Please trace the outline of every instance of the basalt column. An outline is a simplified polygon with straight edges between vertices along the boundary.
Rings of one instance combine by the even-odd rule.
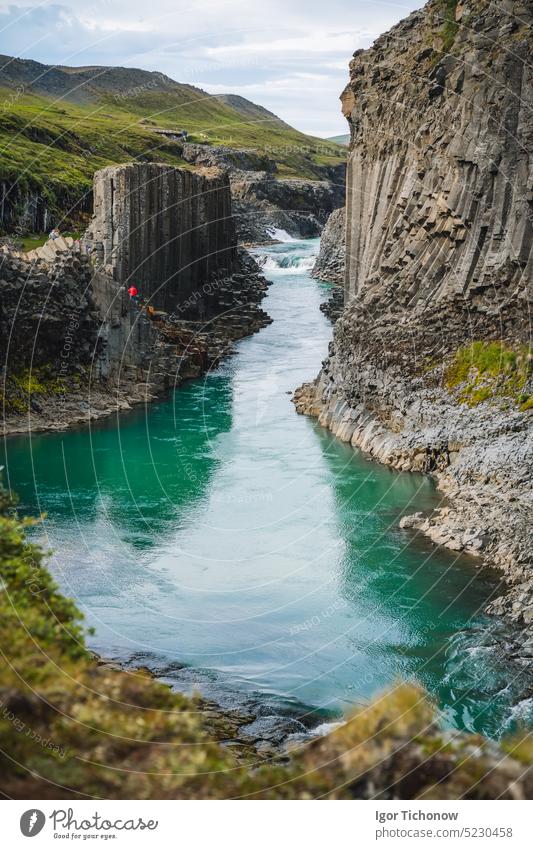
[[[102,169],[94,175],[94,217],[87,235],[87,242],[96,252],[105,269],[119,284],[133,285],[156,306],[171,311],[215,279],[231,275],[236,269],[236,240],[231,208],[230,188],[227,176],[208,172],[197,173],[160,164],[129,164]]]
[[[351,136],[347,182],[347,241],[346,300],[387,292],[386,299],[408,309],[456,295],[472,300],[498,289],[523,289],[533,273],[531,207],[531,149],[533,80],[529,58],[531,51],[531,9],[529,4],[510,1],[496,5],[483,0],[460,3],[431,0],[423,10],[414,13],[376,41],[371,50],[357,51],[350,64],[350,81],[342,95],[343,111],[350,124]]]

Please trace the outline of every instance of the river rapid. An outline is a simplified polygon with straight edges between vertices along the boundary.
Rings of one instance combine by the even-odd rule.
[[[64,593],[75,598],[94,632],[88,639],[94,651],[128,665],[145,665],[180,691],[198,690],[227,707],[250,707],[267,717],[291,716],[296,732],[334,720],[402,679],[422,684],[438,702],[444,724],[497,737],[520,720],[531,722],[531,700],[524,698],[516,672],[511,675],[495,649],[505,630],[482,612],[487,601],[498,592],[497,577],[468,559],[439,549],[397,526],[401,515],[437,506],[440,499],[429,477],[393,471],[368,460],[309,419],[296,415],[289,393],[317,374],[331,338],[331,325],[318,309],[329,288],[308,276],[318,249],[318,240],[294,241],[282,235],[284,242],[254,251],[272,284],[263,305],[275,322],[237,345],[237,353],[215,371],[176,390],[171,397],[125,415],[72,431],[11,438],[5,443],[7,480],[19,495],[22,512],[47,515],[35,534],[53,553],[50,566]]]

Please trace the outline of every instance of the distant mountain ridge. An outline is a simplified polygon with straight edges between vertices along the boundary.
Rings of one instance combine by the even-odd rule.
[[[294,129],[289,125],[269,110],[239,95],[231,94],[214,95],[218,100],[231,107],[249,119],[286,129]]]
[[[194,167],[204,150],[225,148],[236,153],[235,160],[242,161],[241,151],[253,152],[253,160],[282,179],[339,180],[337,168],[345,163],[343,149],[298,131],[264,108],[236,95],[214,96],[194,86],[177,82],[162,73],[133,68],[94,66],[70,67],[53,65],[0,55],[0,150],[0,233],[45,231],[51,219],[71,222],[77,229],[81,217],[90,214],[93,173],[102,167],[130,162],[160,162],[179,167]],[[196,145],[198,156],[191,156]]]
[[[162,73],[133,68],[105,66],[90,66],[74,67],[47,65],[34,60],[0,55],[0,86],[11,88],[24,87],[24,91],[50,97],[58,97],[77,104],[84,104],[93,102],[104,95],[119,97],[127,97],[128,93],[137,90],[157,92],[177,92],[189,96],[193,94],[209,97],[207,93],[191,85],[178,83]]]

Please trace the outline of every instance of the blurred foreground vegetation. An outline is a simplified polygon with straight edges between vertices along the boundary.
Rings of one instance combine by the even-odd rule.
[[[43,551],[25,538],[28,521],[20,519],[3,490],[0,494],[0,649],[4,658],[0,683],[0,791],[9,798],[48,798],[300,798],[531,798],[533,779],[530,768],[533,752],[532,738],[510,740],[500,747],[483,739],[442,732],[435,720],[435,711],[425,695],[413,686],[399,686],[356,714],[327,737],[298,746],[288,759],[268,763],[251,749],[235,744],[235,716],[215,712],[199,699],[187,699],[154,680],[146,671],[124,672],[96,660],[86,649],[81,615],[75,604],[60,593],[46,567]]]

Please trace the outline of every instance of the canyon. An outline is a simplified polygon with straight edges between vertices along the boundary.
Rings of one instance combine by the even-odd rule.
[[[28,254],[9,244],[1,252],[0,331],[6,470],[30,522],[25,528],[0,490],[0,521],[8,533],[1,566],[18,607],[2,592],[5,651],[14,653],[1,703],[51,739],[61,740],[72,716],[71,743],[64,749],[68,794],[172,798],[226,796],[383,798],[520,798],[531,794],[527,744],[497,740],[531,721],[531,660],[533,656],[532,497],[531,206],[531,11],[520,2],[429,2],[353,58],[341,102],[350,130],[348,161],[320,163],[298,143],[298,174],[269,142],[255,147],[185,139],[181,129],[140,122],[142,142],[125,163],[96,169],[91,187],[78,195],[84,231],[80,238],[56,239]],[[52,202],[25,182],[11,194],[4,182],[1,220],[16,229],[63,220],[74,195],[56,193]],[[15,794],[38,793],[62,768],[0,724],[9,756],[28,767],[14,782]],[[163,75],[107,68],[106,96],[124,104],[124,82],[168,98],[205,96],[195,88],[185,92]],[[272,122],[278,133],[295,132],[256,105],[225,94],[218,104]],[[34,662],[34,636],[46,653],[34,691],[17,673]],[[124,729],[120,783],[107,729]],[[37,95],[72,91],[59,68]],[[48,565],[55,581],[85,612],[63,597],[41,564],[40,546],[54,549]],[[25,570],[38,569],[44,602],[28,588]],[[78,718],[80,704],[97,729],[88,742]],[[148,140],[161,142],[161,161],[145,161]],[[430,693],[433,708],[418,689],[397,685],[398,678],[415,680]],[[82,98],[98,103],[101,93],[87,84]],[[26,60],[16,60],[19,74],[35,73]],[[57,668],[69,670],[68,682],[57,686]],[[61,629],[51,628],[49,612],[57,608]]]
[[[394,468],[433,474],[444,499],[441,508],[403,518],[401,526],[430,537],[435,543],[470,555],[502,570],[502,594],[489,608],[512,621],[520,633],[511,650],[528,662],[533,650],[533,591],[531,538],[533,451],[531,399],[533,391],[530,347],[532,294],[531,143],[531,12],[525,4],[507,3],[497,8],[485,2],[454,3],[451,23],[444,3],[433,0],[377,40],[371,49],[356,52],[350,64],[350,80],[340,99],[352,133],[347,174],[345,308],[335,327],[329,355],[316,382],[302,386],[295,396],[297,411],[314,416],[340,438]]]

